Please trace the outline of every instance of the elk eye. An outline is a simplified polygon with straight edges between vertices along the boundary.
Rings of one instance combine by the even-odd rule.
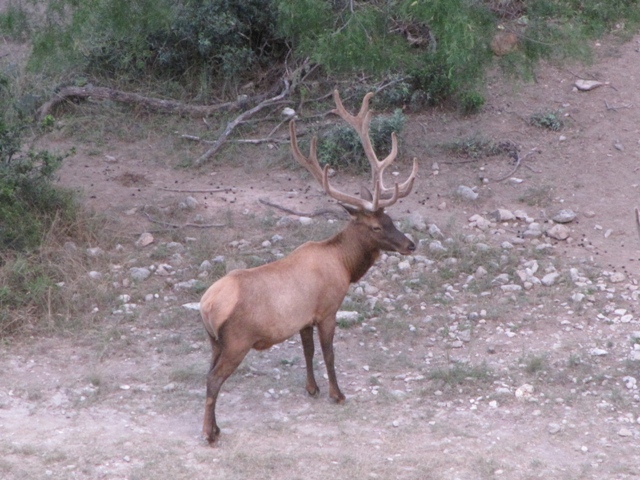
[[[378,232],[382,231],[382,227],[375,225],[371,227],[374,232]]]

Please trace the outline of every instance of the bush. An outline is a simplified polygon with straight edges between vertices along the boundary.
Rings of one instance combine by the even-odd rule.
[[[187,0],[176,2],[165,0],[100,0],[93,2],[76,2],[72,0],[50,1],[47,26],[39,31],[34,40],[32,68],[39,69],[45,67],[52,71],[73,70],[93,75],[142,81],[151,75],[161,79],[180,79],[184,86],[196,89],[201,97],[206,98],[214,84],[231,84],[235,86],[281,57],[285,51],[276,34],[276,11],[271,0],[243,0],[231,2],[224,0]]]
[[[0,115],[0,335],[17,329],[58,305],[60,301],[56,285],[61,279],[54,264],[42,255],[43,242],[55,234],[68,234],[74,224],[78,210],[72,192],[55,186],[52,182],[54,172],[66,156],[54,154],[44,150],[23,152],[21,148],[23,127],[9,123]],[[6,116],[9,109],[5,108],[2,113]]]
[[[323,165],[327,164],[335,167],[352,169],[356,171],[368,171],[370,167],[358,135],[350,126],[339,124],[332,127],[320,137],[318,144],[318,161]],[[391,133],[401,134],[407,119],[399,108],[390,116],[382,116],[372,119],[369,133],[374,150],[380,159],[384,158],[391,151]]]

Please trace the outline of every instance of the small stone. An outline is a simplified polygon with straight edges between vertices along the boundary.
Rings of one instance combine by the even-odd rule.
[[[519,285],[515,284],[506,284],[508,285],[503,285],[500,287],[502,291],[506,293],[517,292],[521,291],[523,287]]]
[[[633,432],[630,430],[626,428],[622,428],[618,431],[618,435],[622,437],[631,437],[633,436]]]
[[[301,225],[306,226],[310,225],[313,223],[313,219],[311,217],[301,216],[300,216],[298,220]]]
[[[464,199],[465,200],[470,201],[474,201],[478,198],[479,194],[469,187],[464,185],[460,185],[456,191],[457,195]]]
[[[558,240],[566,240],[570,235],[570,229],[564,225],[560,224],[556,224],[545,232],[548,237]]]
[[[618,283],[622,282],[626,280],[626,275],[622,272],[614,272],[610,277],[610,281],[613,283]]]
[[[532,385],[528,384],[524,384],[522,385],[516,389],[515,393],[515,397],[520,400],[524,400],[530,398],[532,395],[534,391],[534,387]]]
[[[560,273],[556,272],[552,272],[547,274],[541,279],[541,283],[546,286],[552,286],[556,283],[560,276]]]
[[[191,303],[187,303],[182,305],[182,307],[188,310],[200,311],[200,303],[198,302],[193,302]]]
[[[134,267],[129,270],[129,276],[135,281],[142,281],[147,279],[151,274],[150,270],[146,268],[142,267]]]
[[[433,238],[443,238],[444,236],[442,232],[436,224],[430,224],[429,227],[428,232],[429,230],[429,235]]]
[[[163,387],[163,391],[167,392],[171,392],[177,389],[175,388],[177,387],[175,383],[171,382]]]
[[[94,248],[89,248],[85,251],[89,257],[98,257],[103,255],[104,254],[104,250],[99,247],[92,247]]]
[[[336,321],[344,324],[349,325],[355,324],[359,320],[360,314],[356,311],[338,311],[336,314]]]
[[[435,240],[429,243],[429,249],[430,251],[435,253],[440,252],[446,252],[447,250],[442,244],[439,240]]]
[[[135,246],[138,248],[142,248],[154,242],[154,238],[152,234],[148,232],[143,232],[140,236],[136,242],[135,241]]]
[[[93,280],[98,280],[102,279],[102,273],[97,271],[90,271],[88,274],[89,278]]]
[[[576,218],[576,214],[573,210],[567,209],[562,209],[551,218],[554,222],[562,224],[572,222]]]
[[[592,356],[605,356],[608,354],[607,350],[602,349],[598,348],[595,348],[591,350],[590,353]]]
[[[490,215],[495,221],[500,222],[515,220],[516,218],[515,214],[509,210],[503,208],[499,208],[490,214]]]
[[[191,196],[187,196],[184,202],[186,206],[187,209],[192,210],[196,209],[197,208],[199,204],[198,200]]]
[[[549,423],[548,426],[547,430],[549,434],[555,435],[561,431],[561,427],[559,424],[555,423]]]
[[[408,216],[407,220],[411,228],[417,231],[422,232],[426,231],[427,225],[423,216],[418,212],[414,211]]]
[[[591,80],[577,79],[574,84],[576,88],[580,91],[589,91],[599,87],[605,85],[605,83],[599,81]]]

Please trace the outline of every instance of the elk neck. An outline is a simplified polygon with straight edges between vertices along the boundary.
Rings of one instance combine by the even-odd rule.
[[[363,231],[363,226],[350,222],[344,229],[326,241],[327,246],[335,248],[340,259],[349,274],[351,283],[354,283],[364,276],[380,255],[380,249],[371,238],[367,231]]]

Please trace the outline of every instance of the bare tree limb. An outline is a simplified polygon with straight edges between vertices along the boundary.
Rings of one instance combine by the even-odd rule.
[[[289,80],[285,79],[284,82],[284,88],[281,93],[269,99],[263,101],[251,109],[244,112],[227,124],[227,126],[224,131],[208,150],[195,161],[195,165],[200,166],[217,153],[233,130],[246,119],[264,108],[271,106],[280,102],[289,94],[290,88]]]
[[[184,193],[219,193],[223,192],[225,193],[234,191],[234,187],[219,188],[209,189],[174,189],[161,187],[160,190],[173,192]]]
[[[48,101],[42,105],[38,111],[38,120],[43,120],[58,104],[74,99],[112,100],[117,102],[141,105],[153,111],[192,116],[208,116],[221,111],[227,111],[239,108],[246,103],[246,100],[210,105],[191,105],[176,101],[148,97],[134,93],[102,87],[89,86],[83,87],[68,86],[61,89]]]
[[[516,173],[516,171],[520,168],[522,161],[523,161],[529,156],[534,153],[538,150],[537,147],[535,147],[532,149],[527,153],[523,156],[517,155],[516,159],[516,163],[514,167],[511,172],[510,172],[506,175],[497,179],[493,180],[495,182],[500,182],[505,180],[509,178]]]
[[[153,218],[146,212],[142,211],[143,214],[150,222],[161,225],[171,228],[175,229],[184,228],[212,228],[226,227],[226,224],[200,224],[186,223],[181,225],[177,224],[174,224],[157,220]]]
[[[280,210],[295,216],[313,217],[323,215],[333,215],[338,217],[342,217],[341,212],[335,209],[318,209],[311,213],[301,212],[276,204],[264,198],[260,198],[259,202],[263,204]]]

